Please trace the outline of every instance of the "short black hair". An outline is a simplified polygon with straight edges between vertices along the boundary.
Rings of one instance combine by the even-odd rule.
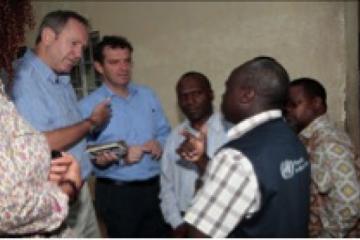
[[[131,43],[124,37],[120,36],[116,36],[112,35],[113,36],[104,36],[102,40],[95,46],[93,55],[94,61],[98,62],[103,63],[104,59],[103,51],[105,47],[116,48],[128,49],[131,53],[133,52],[133,48]]]
[[[255,90],[258,95],[261,96],[264,101],[262,103],[264,108],[270,109],[275,108],[283,108],[286,102],[288,89],[290,80],[287,72],[283,66],[279,62],[273,58],[268,56],[259,56],[248,61],[233,70],[231,76],[239,80],[241,74],[241,81],[239,81],[239,84],[244,85],[250,87]]]
[[[58,10],[50,12],[43,18],[39,28],[38,33],[36,40],[36,44],[38,44],[41,40],[41,35],[44,28],[48,27],[52,29],[55,33],[59,34],[63,29],[66,24],[70,19],[74,19],[83,24],[86,28],[90,28],[90,26],[89,21],[78,13],[73,11],[65,10]]]
[[[326,91],[324,87],[319,81],[312,78],[302,77],[304,78],[299,78],[294,80],[290,82],[290,86],[302,86],[306,94],[310,97],[320,97],[322,100],[325,107],[327,106],[327,95]]]
[[[179,87],[179,85],[182,79],[189,78],[197,79],[197,80],[201,81],[205,88],[212,90],[212,89],[210,81],[206,75],[200,72],[194,71],[191,71],[184,73],[180,78],[177,84],[176,89],[180,88]]]

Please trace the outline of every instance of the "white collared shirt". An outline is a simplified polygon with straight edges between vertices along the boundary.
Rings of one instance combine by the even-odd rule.
[[[184,222],[181,213],[186,211],[189,207],[194,196],[195,188],[195,183],[198,178],[197,168],[194,163],[188,161],[181,158],[176,152],[176,150],[184,140],[184,137],[180,134],[184,130],[188,130],[192,132],[196,132],[196,130],[192,129],[188,120],[186,120],[175,128],[171,133],[167,139],[161,161],[161,190],[160,192],[161,208],[164,218],[174,229]],[[226,132],[221,114],[215,112],[208,120],[206,124],[208,129],[207,134],[207,155],[211,158],[226,140]]]

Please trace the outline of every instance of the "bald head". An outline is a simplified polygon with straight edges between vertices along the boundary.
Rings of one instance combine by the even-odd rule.
[[[263,99],[262,104],[267,108],[283,108],[286,99],[288,84],[289,86],[289,78],[288,74],[284,68],[274,59],[270,57],[257,57],[243,64],[234,70],[231,75],[230,78],[234,79],[235,83],[245,87],[248,87],[253,89],[259,97]]]
[[[226,93],[224,94],[223,105],[223,110],[225,115],[228,115],[230,121],[236,123],[249,116],[271,109],[282,109],[285,105],[289,81],[289,77],[283,66],[274,59],[270,57],[263,57],[261,56],[248,61],[233,70],[228,79]]]

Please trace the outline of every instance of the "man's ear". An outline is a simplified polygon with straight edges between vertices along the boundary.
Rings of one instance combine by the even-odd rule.
[[[56,38],[56,32],[52,29],[50,27],[46,27],[42,30],[41,35],[41,41],[46,45],[48,45],[52,43]]]
[[[103,73],[104,71],[102,66],[100,62],[96,61],[94,61],[94,66],[96,71],[102,75],[103,75]]]
[[[323,100],[319,97],[315,97],[312,99],[312,103],[315,108],[315,109],[320,110],[324,108]]]
[[[248,103],[252,101],[255,97],[255,90],[253,88],[247,87],[240,87],[242,88],[238,88],[237,95],[238,93],[238,98],[241,103]]]
[[[210,96],[211,101],[213,101],[215,97],[213,90],[210,90],[209,94]]]

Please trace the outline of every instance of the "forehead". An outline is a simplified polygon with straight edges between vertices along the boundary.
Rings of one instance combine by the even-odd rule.
[[[205,81],[200,79],[189,76],[182,79],[180,81],[178,85],[178,91],[182,91],[197,90],[206,90],[208,89],[206,83],[205,85]]]
[[[60,34],[64,34],[63,35],[67,34],[78,38],[82,38],[85,41],[87,41],[88,37],[88,30],[87,26],[86,26],[80,22],[72,18],[70,18],[66,23],[63,28]]]
[[[225,90],[224,94],[225,94],[229,97],[237,97],[237,92],[240,88],[240,84],[239,83],[233,76],[229,76],[229,77],[226,81],[225,86]]]
[[[230,74],[230,75],[226,81],[226,85],[229,86],[233,87],[237,86],[241,86],[245,80],[245,74],[243,70],[239,68],[235,70]]]
[[[306,93],[304,87],[301,85],[294,85],[289,87],[289,97],[292,98],[309,98],[309,97]]]
[[[129,49],[125,48],[121,48],[119,47],[113,48],[109,46],[105,46],[102,53],[105,59],[120,59],[129,58],[131,57],[131,53]]]

